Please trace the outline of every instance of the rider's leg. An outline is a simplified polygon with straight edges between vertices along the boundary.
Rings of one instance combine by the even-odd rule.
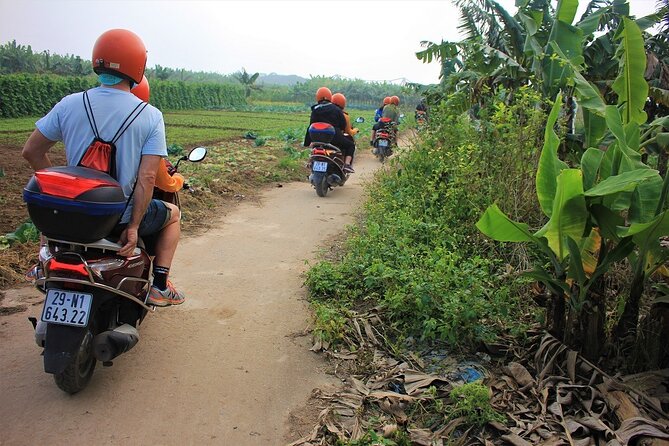
[[[180,237],[181,230],[180,227],[180,211],[178,207],[171,203],[165,203],[170,211],[170,217],[163,228],[158,235],[156,244],[154,265],[170,268]]]

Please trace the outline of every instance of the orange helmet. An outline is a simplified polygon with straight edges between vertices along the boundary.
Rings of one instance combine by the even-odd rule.
[[[141,82],[133,87],[131,90],[132,93],[144,102],[149,102],[150,94],[150,88],[149,83],[146,77],[147,76],[143,76]]]
[[[92,60],[93,70],[98,74],[109,73],[132,81],[137,84],[141,82],[145,69],[147,58],[147,54],[146,49],[141,39],[131,31],[123,29],[112,29],[102,34],[96,41],[93,49]]]
[[[331,101],[332,101],[332,93],[330,89],[326,87],[321,87],[317,90],[316,95],[316,101],[319,102],[324,100]]]
[[[331,102],[343,109],[346,107],[346,97],[341,93],[335,93],[332,97],[332,98]]]
[[[399,105],[400,102],[399,97],[394,95],[390,98],[390,102],[395,105]]]
[[[391,98],[389,97],[385,97],[382,104],[387,105],[391,103]]]

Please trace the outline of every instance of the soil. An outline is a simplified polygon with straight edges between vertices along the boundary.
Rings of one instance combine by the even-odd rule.
[[[22,197],[21,191],[31,177],[33,171],[27,162],[21,155],[22,146],[0,145],[0,171],[4,171],[4,175],[0,175],[0,189],[3,191],[0,200],[0,206],[2,210],[0,213],[0,236],[13,231],[28,219],[28,213]],[[49,156],[54,165],[62,165],[67,164],[63,150],[54,149],[50,151]]]
[[[309,314],[302,274],[309,268],[304,260],[313,260],[328,241],[340,237],[345,225],[353,222],[355,210],[363,200],[364,182],[380,165],[369,153],[361,153],[356,159],[356,173],[345,186],[320,199],[306,182],[279,185],[262,193],[259,203],[244,202],[218,218],[207,233],[181,240],[171,275],[176,285],[188,294],[184,305],[161,309],[148,315],[140,330],[141,341],[134,349],[115,360],[113,367],[98,367],[87,389],[73,396],[63,393],[43,370],[40,350],[33,342],[33,330],[26,317],[40,315],[42,296],[30,288],[7,290],[0,306],[13,309],[0,313],[0,391],[3,397],[0,406],[0,444],[184,444],[283,445],[308,433],[315,423],[319,408],[311,407],[313,389],[335,390],[340,381],[328,375],[325,359],[309,350],[312,342],[308,333]],[[28,173],[19,159],[3,166],[8,173],[9,166],[27,179]]]

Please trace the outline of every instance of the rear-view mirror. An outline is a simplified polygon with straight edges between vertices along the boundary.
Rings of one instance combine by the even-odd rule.
[[[193,149],[192,149],[189,154],[188,156],[188,160],[192,162],[199,162],[203,160],[206,156],[207,154],[207,148],[203,147],[197,147]]]

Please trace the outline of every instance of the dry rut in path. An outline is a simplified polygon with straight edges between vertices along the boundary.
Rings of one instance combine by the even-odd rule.
[[[187,292],[187,302],[180,307],[161,309],[148,316],[140,330],[140,343],[130,352],[116,359],[112,368],[98,367],[88,388],[73,397],[62,393],[42,370],[42,361],[26,316],[40,316],[40,294],[27,288],[8,291],[4,305],[26,303],[29,311],[0,317],[0,444],[178,444],[277,445],[287,443],[289,411],[304,405],[313,389],[337,384],[323,372],[325,364],[321,357],[309,351],[310,339],[303,334],[309,317],[301,275],[306,270],[305,259],[313,259],[325,239],[339,233],[352,219],[354,211],[362,201],[364,180],[380,163],[365,153],[357,158],[356,173],[345,186],[320,199],[307,183],[293,183],[264,192],[260,205],[245,203],[234,209],[203,235],[182,240],[173,268],[173,281]]]

